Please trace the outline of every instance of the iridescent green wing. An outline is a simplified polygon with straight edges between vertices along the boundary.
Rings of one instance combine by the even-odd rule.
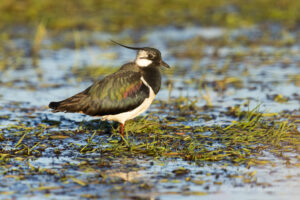
[[[95,115],[99,116],[112,114],[116,114],[132,110],[140,105],[149,95],[149,88],[142,82],[141,77],[141,73],[136,71],[125,70],[121,70],[111,75],[106,77],[102,80],[94,84],[85,91],[83,92],[86,94],[86,98],[80,102],[81,106],[81,111],[86,114],[95,116]]]

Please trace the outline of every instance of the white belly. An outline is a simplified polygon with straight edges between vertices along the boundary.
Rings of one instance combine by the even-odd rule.
[[[148,109],[155,97],[156,96],[153,90],[152,89],[144,79],[142,76],[141,79],[145,85],[149,88],[149,97],[145,99],[141,105],[134,109],[130,111],[125,112],[113,115],[108,115],[102,116],[102,120],[110,120],[117,121],[123,124],[128,120],[132,119],[136,117],[144,112]]]

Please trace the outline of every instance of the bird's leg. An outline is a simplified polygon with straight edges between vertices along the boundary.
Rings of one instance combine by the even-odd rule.
[[[121,136],[125,137],[124,136],[124,128],[125,122],[124,124],[122,123],[121,122],[120,128],[120,132]]]

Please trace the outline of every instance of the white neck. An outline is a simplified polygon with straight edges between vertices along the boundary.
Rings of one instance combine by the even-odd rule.
[[[137,58],[135,62],[138,66],[142,67],[146,67],[152,64],[152,61],[148,59],[142,58]]]

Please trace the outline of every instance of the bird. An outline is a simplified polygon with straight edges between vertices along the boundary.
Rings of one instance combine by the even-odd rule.
[[[160,68],[162,67],[171,68],[166,62],[162,60],[161,52],[157,49],[150,47],[134,47],[125,45],[112,40],[111,41],[115,44],[128,49],[137,51],[134,62],[129,62],[121,66],[119,70],[105,77],[101,80],[95,82],[89,87],[83,91],[62,101],[54,102],[50,102],[49,107],[54,112],[75,112],[97,117],[101,117],[101,120],[108,120],[120,122],[120,134],[124,139],[125,122],[134,118],[143,113],[147,110],[160,90],[161,84],[161,75]]]

